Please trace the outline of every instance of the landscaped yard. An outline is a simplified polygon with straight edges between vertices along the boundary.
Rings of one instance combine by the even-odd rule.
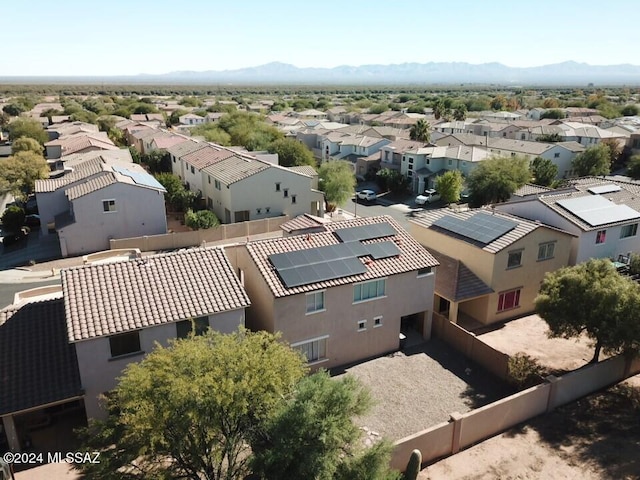
[[[441,341],[436,339],[410,349],[347,368],[346,374],[355,376],[370,388],[375,404],[369,414],[359,419],[358,423],[368,431],[372,431],[391,440],[396,440],[415,433],[439,423],[448,421],[451,413],[456,412],[463,413],[513,393],[509,387]]]

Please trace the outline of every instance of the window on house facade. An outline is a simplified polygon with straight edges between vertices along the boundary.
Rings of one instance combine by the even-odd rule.
[[[430,163],[430,159],[428,156],[425,160],[426,165],[429,165]]]
[[[278,192],[281,190],[281,184],[278,182],[279,183],[275,183],[275,191]]]
[[[373,322],[374,329],[375,328],[382,326],[382,321],[383,317],[381,316],[377,316],[379,317],[374,317]]]
[[[518,251],[509,252],[508,257],[508,261],[507,268],[513,268],[521,266],[522,258],[522,250],[518,250]]]
[[[176,163],[176,157],[172,156],[172,159],[173,163]]]
[[[357,330],[358,332],[365,331],[366,329],[366,320],[359,320],[358,322],[358,326]]]
[[[521,140],[525,140],[526,139],[526,135],[524,134],[525,133],[521,134]]]
[[[211,184],[211,176],[208,176],[208,183]]]
[[[413,165],[411,164],[408,165],[408,170],[411,171],[413,170]]]
[[[555,242],[549,242],[547,243],[543,243],[539,245],[538,256],[538,261],[546,260],[550,259],[554,257]]]
[[[257,208],[256,210],[256,214],[259,215],[261,214],[262,210],[261,208]]]
[[[111,356],[113,358],[125,355],[141,352],[139,331],[135,331],[111,336],[110,335],[109,340]]]
[[[376,280],[360,283],[354,285],[354,302],[364,301],[369,299],[381,297],[385,295],[385,279]]]
[[[606,239],[606,230],[601,230],[596,232],[596,244],[601,244],[605,243]]]
[[[221,185],[220,181],[216,180],[214,180],[214,186],[217,190],[221,190]]]
[[[323,361],[327,359],[327,350],[328,336],[324,336],[319,338],[303,342],[294,343],[290,346],[302,353],[306,358],[309,363],[315,363]]]
[[[176,322],[176,334],[177,338],[188,338],[191,333],[193,332],[195,336],[199,336],[205,334],[209,327],[209,322],[208,317],[204,316],[205,317],[199,317],[193,320],[185,320]],[[195,330],[192,329],[195,327]]]
[[[195,170],[194,166],[191,166],[190,169],[192,174],[195,174]]]
[[[289,190],[284,188],[283,193],[284,198],[288,198],[289,196]]]
[[[556,152],[555,154],[554,152],[554,158],[558,158],[560,157],[560,153]]]
[[[116,203],[114,199],[110,199],[108,200],[104,200],[102,201],[103,207],[103,212],[116,212]]]
[[[620,238],[626,238],[636,236],[638,227],[638,226],[637,222],[636,224],[626,225],[621,228],[621,231]]]
[[[297,200],[297,195],[292,195],[291,198],[291,202],[292,204],[296,204]]]
[[[411,178],[413,173],[410,169],[407,173],[407,175],[410,179]]]
[[[451,166],[452,164],[452,159],[448,159],[448,166]]]
[[[213,199],[209,197],[207,197],[207,207],[208,209],[212,209],[213,207]]]
[[[498,312],[500,312],[519,307],[519,302],[521,289],[515,289],[500,293],[498,301]]]
[[[420,277],[428,275],[432,273],[432,267],[426,267],[418,270],[417,276]]]
[[[408,161],[410,165],[412,165],[414,161],[415,160],[411,157],[410,156]]]
[[[306,313],[312,313],[326,310],[325,309],[325,290],[306,294]]]

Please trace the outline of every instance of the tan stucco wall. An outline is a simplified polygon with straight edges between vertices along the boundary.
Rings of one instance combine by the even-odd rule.
[[[100,405],[98,396],[116,387],[118,378],[129,363],[141,361],[145,355],[126,356],[118,359],[111,359],[110,346],[108,336],[75,343],[81,381],[85,394],[85,405],[87,417],[102,419],[106,417],[106,413]],[[169,339],[176,339],[176,323],[170,323],[140,330],[140,346],[142,351],[146,353],[151,352],[155,347],[156,342],[167,346]],[[244,308],[213,315],[209,317],[210,327],[224,333],[229,333],[236,330],[240,325],[244,325]]]

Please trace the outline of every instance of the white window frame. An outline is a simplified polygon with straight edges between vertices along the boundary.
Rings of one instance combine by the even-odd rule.
[[[218,180],[214,180],[214,185],[215,189],[220,190],[221,190],[221,182]]]
[[[426,268],[419,269],[417,272],[417,278],[423,278],[428,276],[433,275],[434,271],[433,267],[424,267]],[[420,274],[421,270],[425,270],[428,269],[428,272],[421,273]]]
[[[621,226],[620,237],[620,239],[635,237],[637,234],[638,227],[638,223],[634,223],[634,224],[625,225]],[[631,233],[625,235],[625,229],[627,229],[631,230]]]
[[[376,279],[358,283],[354,284],[353,299],[353,304],[365,302],[387,297],[386,296],[386,277],[384,278]],[[368,286],[376,282],[376,295],[363,298],[362,297],[363,286],[366,285]],[[359,298],[356,298],[356,292],[358,288],[360,291]],[[382,293],[379,292],[380,287],[379,287],[381,281],[382,283]]]
[[[520,307],[520,298],[522,291],[522,287],[516,288],[500,292],[498,296],[498,304],[497,313],[500,313],[516,309]],[[514,305],[509,307],[504,307],[504,302],[506,299],[506,295],[511,293],[515,294],[514,295]],[[501,309],[500,305],[500,297],[504,298],[503,299],[503,304]]]
[[[606,243],[606,237],[607,231],[608,230],[604,229],[596,232],[596,239],[595,244],[598,245],[602,245]]]
[[[318,357],[315,359],[309,360],[307,356],[307,361],[308,365],[314,365],[326,362],[329,360],[328,353],[328,341],[329,335],[326,335],[290,344],[291,347],[297,350],[306,355],[306,351],[300,348],[309,344],[317,343]],[[320,356],[322,350],[321,346],[325,347],[324,348],[324,356]],[[323,346],[321,342],[324,342]]]
[[[383,324],[383,316],[377,316],[373,318],[373,328],[378,328],[382,326]]]
[[[367,321],[368,320],[364,319],[362,320],[358,320],[357,326],[357,330],[358,332],[362,332],[367,330],[367,325],[366,327]]]
[[[518,268],[522,266],[522,261],[523,253],[524,249],[520,249],[518,250],[509,251],[508,253],[507,264],[507,269],[511,269]],[[519,263],[515,265],[509,265],[509,259],[510,259],[512,255],[517,255],[515,254],[519,254]]]
[[[555,252],[555,241],[550,242],[539,243],[538,256],[537,261],[545,261],[554,258]],[[541,250],[544,249],[544,253],[545,254],[541,255]]]
[[[117,212],[116,201],[115,199],[103,199],[102,201],[103,209],[103,213],[115,213]],[[109,209],[107,210],[105,209],[108,205]]]
[[[326,301],[325,294],[326,290],[318,290],[305,294],[305,307],[306,315],[310,315],[326,311],[325,304],[325,299]],[[309,311],[309,300],[312,296],[314,300],[314,309]],[[321,305],[319,306],[318,302],[318,298],[319,294],[321,297]]]

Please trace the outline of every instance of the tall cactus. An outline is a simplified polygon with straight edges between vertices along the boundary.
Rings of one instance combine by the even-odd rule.
[[[404,476],[404,480],[416,480],[420,472],[422,462],[422,458],[421,451],[415,448],[412,452],[409,460],[407,466]]]

